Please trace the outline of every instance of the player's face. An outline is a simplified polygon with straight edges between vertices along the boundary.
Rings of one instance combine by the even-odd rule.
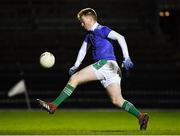
[[[87,16],[83,15],[81,18],[80,23],[81,21],[81,25],[85,30],[89,31],[92,27],[94,23],[93,20],[94,19],[90,16]]]

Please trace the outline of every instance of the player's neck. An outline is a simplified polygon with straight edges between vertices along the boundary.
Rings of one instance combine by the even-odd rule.
[[[91,27],[90,31],[94,31],[97,27],[99,25],[96,21],[92,23],[92,27]]]

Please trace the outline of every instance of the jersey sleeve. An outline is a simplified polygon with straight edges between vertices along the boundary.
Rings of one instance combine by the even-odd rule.
[[[123,53],[123,57],[126,59],[130,57],[129,56],[127,44],[125,39],[124,36],[123,36],[120,34],[112,30],[109,34],[108,37],[109,38],[113,40],[117,40],[121,48]]]
[[[75,63],[74,66],[79,67],[79,66],[85,57],[86,54],[88,49],[88,45],[86,41],[83,41],[82,45],[80,49]]]
[[[105,26],[101,28],[103,29],[102,30],[101,33],[102,31],[102,36],[105,38],[107,38],[109,34],[112,30],[113,29],[108,28],[110,27]]]

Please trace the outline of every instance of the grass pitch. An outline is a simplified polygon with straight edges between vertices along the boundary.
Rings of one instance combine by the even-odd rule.
[[[19,135],[30,135],[34,134],[39,135],[55,135],[53,134],[60,135],[118,135],[127,135],[125,134],[132,135],[134,134],[139,135],[143,135],[156,134],[158,135],[163,134],[165,135],[180,134],[180,112],[148,112],[150,116],[150,119],[148,127],[146,131],[139,131],[139,127],[137,119],[131,115],[125,112],[117,111],[76,111],[68,111],[58,110],[54,115],[50,115],[44,111],[0,111],[0,135],[6,135],[10,134]]]

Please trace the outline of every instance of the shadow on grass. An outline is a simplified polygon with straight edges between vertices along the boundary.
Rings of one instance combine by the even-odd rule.
[[[108,135],[125,134],[136,134],[139,132],[136,130],[70,130],[66,129],[68,130],[56,129],[50,129],[48,130],[23,130],[11,131],[13,130],[9,131],[0,131],[0,135],[13,135],[11,134],[16,135]]]
[[[106,135],[115,134],[134,134],[140,132],[137,130],[123,130],[117,129],[119,130],[93,130],[89,131],[90,133],[95,134],[108,134]]]

